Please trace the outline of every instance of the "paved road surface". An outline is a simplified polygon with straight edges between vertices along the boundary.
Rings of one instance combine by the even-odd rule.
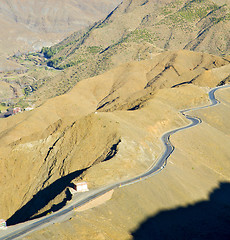
[[[107,186],[96,190],[92,190],[88,192],[78,195],[72,202],[62,209],[50,215],[37,219],[9,227],[5,230],[1,230],[0,235],[0,240],[7,240],[19,238],[24,236],[32,232],[45,227],[50,224],[62,221],[72,214],[72,211],[76,208],[83,205],[88,202],[100,196],[113,189],[135,183],[145,179],[153,175],[158,173],[166,166],[168,157],[171,155],[174,150],[174,146],[170,143],[170,136],[175,133],[182,130],[190,128],[199,124],[203,121],[196,117],[191,117],[186,114],[188,111],[201,109],[209,107],[214,106],[220,103],[215,97],[215,92],[219,89],[229,87],[229,85],[225,85],[227,86],[223,86],[211,89],[209,93],[211,104],[207,106],[204,106],[191,109],[182,110],[179,112],[192,122],[187,126],[176,129],[165,133],[161,138],[165,148],[165,150],[156,163],[151,166],[148,171],[136,177]]]

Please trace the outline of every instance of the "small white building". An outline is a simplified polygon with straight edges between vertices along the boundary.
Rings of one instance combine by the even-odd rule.
[[[31,111],[35,108],[31,107],[27,107],[26,109],[25,107],[25,111]]]
[[[75,190],[78,192],[84,192],[89,191],[88,186],[86,182],[82,182],[80,183],[76,183],[75,186]]]
[[[0,229],[5,229],[7,227],[6,222],[5,220],[1,219],[0,220]]]

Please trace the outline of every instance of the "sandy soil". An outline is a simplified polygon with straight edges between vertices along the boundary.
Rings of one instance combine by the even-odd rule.
[[[95,199],[94,199],[88,203],[74,210],[77,212],[82,212],[87,210],[90,209],[94,208],[100,205],[105,203],[111,199],[114,192],[114,190],[112,190],[99,197]]]
[[[185,125],[189,122],[178,113],[178,109],[207,104],[208,100],[207,89],[222,81],[226,74],[219,74],[215,81],[204,79],[207,87],[199,87],[200,82],[194,84],[183,84],[178,87],[170,88],[175,85],[191,79],[210,69],[220,69],[227,65],[228,61],[211,55],[184,51],[178,52],[169,52],[158,55],[150,61],[134,62],[122,65],[102,75],[79,82],[74,89],[67,94],[51,99],[44,104],[30,112],[19,114],[11,118],[0,120],[0,162],[1,186],[0,212],[1,218],[7,219],[11,216],[11,223],[25,220],[37,214],[45,213],[58,206],[66,203],[68,196],[65,191],[72,180],[84,180],[88,182],[90,188],[96,187],[133,176],[148,168],[163,150],[159,138],[165,131]],[[217,129],[223,128],[225,119],[211,118]],[[127,110],[137,106],[136,110]],[[174,68],[181,74],[177,75]],[[17,191],[17,197],[13,193]]]
[[[205,121],[200,125],[175,134],[171,139],[176,148],[169,160],[166,169],[159,174],[142,182],[119,189],[114,192],[112,199],[102,205],[78,214],[70,220],[60,224],[56,224],[33,234],[23,239],[42,239],[45,237],[52,239],[58,238],[67,239],[152,239],[153,235],[155,239],[178,239],[184,239],[194,237],[198,239],[206,239],[212,235],[211,239],[218,237],[225,239],[229,234],[226,220],[229,216],[229,212],[225,210],[230,207],[229,199],[226,197],[229,193],[229,172],[230,168],[229,159],[230,155],[229,134],[224,131],[228,128],[228,119],[224,117],[229,111],[229,89],[218,91],[218,96],[225,102],[215,107],[191,113],[202,118]],[[217,116],[222,119],[222,122],[212,121],[212,116]],[[205,120],[202,116],[206,116]]]

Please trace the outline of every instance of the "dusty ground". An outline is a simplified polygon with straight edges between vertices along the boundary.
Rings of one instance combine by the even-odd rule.
[[[73,179],[81,181],[86,180],[92,188],[136,175],[148,168],[161,152],[162,148],[159,138],[165,131],[185,125],[189,122],[178,113],[178,109],[205,104],[208,102],[208,87],[213,87],[225,79],[225,73],[209,81],[205,78],[206,87],[199,87],[202,83],[201,79],[195,85],[187,84],[172,88],[171,87],[201,74],[209,69],[220,69],[228,65],[228,61],[211,55],[181,51],[164,53],[149,61],[134,62],[120,66],[102,75],[79,82],[73,90],[65,95],[51,99],[44,104],[30,112],[19,114],[11,118],[0,120],[0,165],[1,183],[0,216],[5,219],[9,218],[8,224],[14,224],[28,219],[38,214],[45,214],[51,210],[56,210],[70,199],[66,189]],[[134,107],[138,107],[134,111],[128,110]],[[175,72],[174,67],[180,75]]]
[[[99,197],[95,199],[76,209],[74,210],[77,212],[82,212],[87,210],[90,209],[94,208],[102,204],[103,204],[111,199],[114,192],[114,190],[112,190]]]
[[[174,152],[168,161],[167,167],[161,173],[142,182],[129,186],[115,190],[112,199],[100,206],[81,213],[75,213],[74,217],[67,221],[62,223],[53,225],[49,227],[25,237],[24,239],[42,239],[46,238],[53,239],[151,239],[217,239],[215,238],[227,239],[230,235],[228,224],[230,203],[228,198],[230,190],[230,180],[229,176],[230,164],[229,160],[230,156],[229,125],[228,116],[230,108],[229,102],[230,90],[228,89],[217,92],[218,98],[222,100],[223,104],[211,108],[198,111],[191,113],[202,118],[205,121],[200,125],[175,134],[171,139],[176,148]]]

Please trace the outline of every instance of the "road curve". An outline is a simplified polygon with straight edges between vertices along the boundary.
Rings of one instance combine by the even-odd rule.
[[[189,125],[173,130],[164,133],[161,139],[164,145],[165,149],[161,156],[158,158],[157,162],[152,165],[146,172],[128,180],[123,181],[95,190],[90,191],[86,193],[81,199],[73,203],[71,203],[64,208],[53,214],[34,220],[30,221],[14,226],[10,227],[6,230],[0,232],[0,240],[9,240],[18,238],[26,235],[33,231],[43,228],[48,225],[58,221],[60,218],[65,216],[71,213],[71,211],[98,197],[115,188],[122,187],[141,181],[154,175],[158,173],[166,166],[168,157],[171,155],[175,147],[171,144],[170,140],[170,136],[175,133],[182,130],[190,128],[199,124],[203,121],[197,117],[193,117],[186,114],[188,111],[201,109],[211,107],[216,105],[220,103],[215,97],[215,92],[219,89],[230,87],[230,85],[226,85],[211,89],[209,92],[209,98],[212,104],[205,106],[199,107],[191,109],[181,110],[180,113],[184,115],[187,119],[191,121]]]

